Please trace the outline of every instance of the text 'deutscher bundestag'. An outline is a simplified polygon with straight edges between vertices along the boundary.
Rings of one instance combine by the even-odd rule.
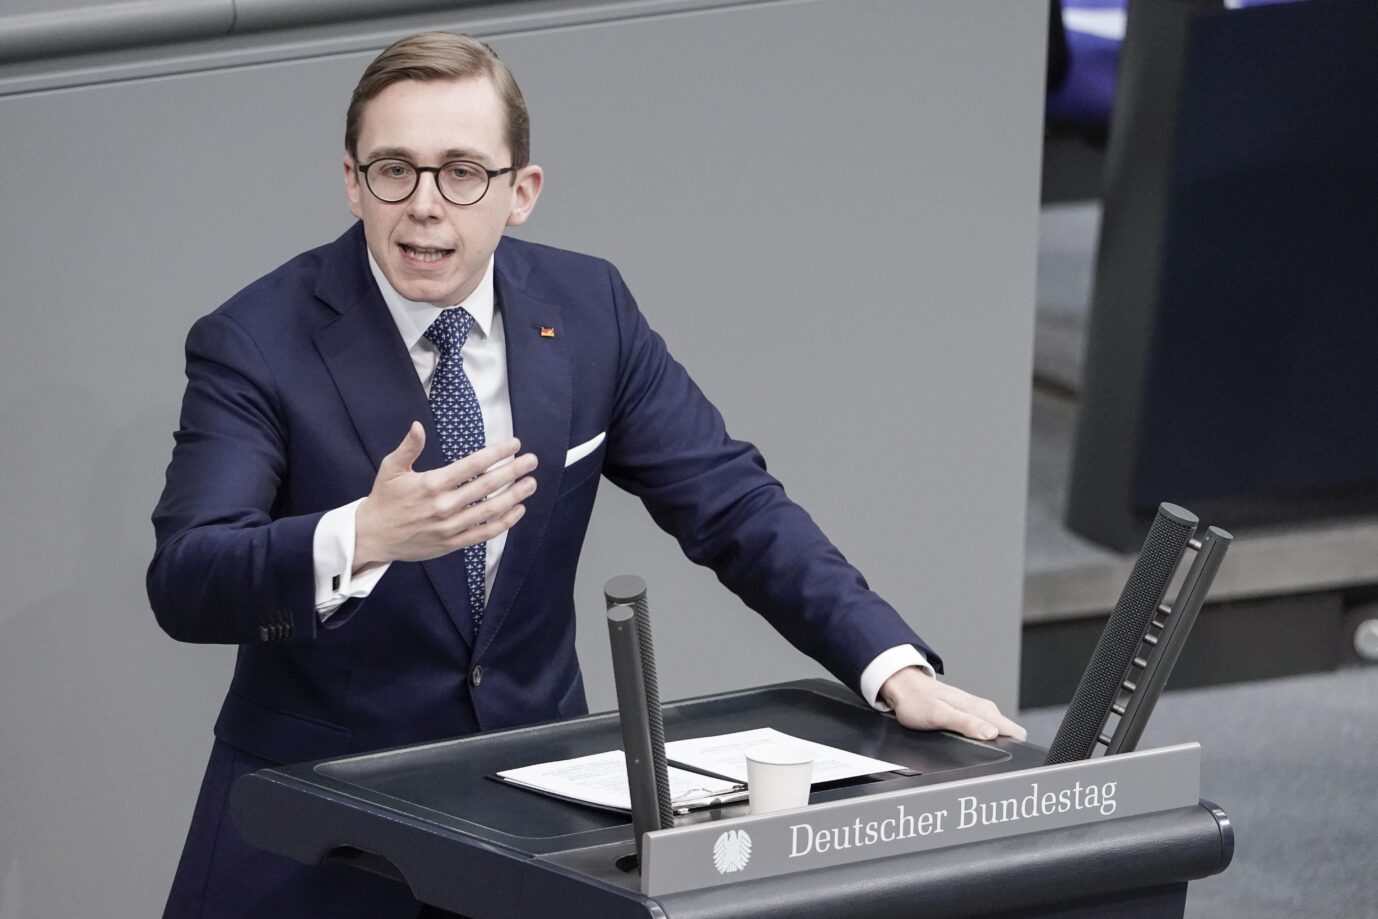
[[[653,896],[994,839],[1186,807],[1199,803],[1200,749],[1196,743],[851,798],[769,815],[711,822],[647,834],[643,855],[642,891]]]

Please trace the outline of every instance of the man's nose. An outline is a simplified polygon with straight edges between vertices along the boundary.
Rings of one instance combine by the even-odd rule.
[[[433,174],[424,173],[419,176],[417,187],[407,202],[408,212],[414,219],[423,220],[439,219],[443,214],[447,203],[440,193]]]

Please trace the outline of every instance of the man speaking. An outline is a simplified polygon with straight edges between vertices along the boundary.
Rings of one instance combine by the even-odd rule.
[[[530,159],[527,110],[512,75],[487,46],[463,36],[429,32],[394,43],[366,69],[346,113],[344,185],[356,224],[335,241],[288,261],[194,324],[187,340],[187,386],[164,492],[154,514],[157,545],[146,583],[161,627],[177,640],[239,644],[238,659],[166,913],[168,917],[412,917],[419,907],[403,886],[348,869],[302,866],[242,843],[225,812],[234,779],[260,768],[584,714],[586,705],[575,644],[575,569],[601,476],[639,497],[662,528],[788,639],[873,704],[915,729],[952,729],[980,739],[1024,732],[989,703],[936,680],[941,660],[865,582],[770,475],[754,446],[728,437],[722,418],[648,326],[615,268],[594,258],[502,237],[504,227],[525,224],[540,196],[544,174]]]

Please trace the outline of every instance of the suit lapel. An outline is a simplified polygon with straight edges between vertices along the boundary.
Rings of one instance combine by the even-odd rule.
[[[490,644],[508,613],[527,576],[541,576],[530,569],[543,541],[563,474],[564,458],[569,443],[572,403],[570,362],[565,339],[557,336],[562,324],[559,307],[530,295],[527,290],[529,265],[515,247],[504,243],[498,250],[495,272],[496,297],[502,313],[508,365],[508,387],[515,435],[521,442],[523,451],[537,455],[536,493],[524,502],[526,510],[522,520],[510,531],[479,633],[478,653]],[[541,335],[540,328],[557,330],[554,338]]]
[[[314,343],[339,392],[375,470],[385,456],[398,447],[412,420],[420,420],[426,429],[426,442],[414,468],[420,471],[437,468],[445,464],[431,410],[409,354],[369,270],[361,224],[357,224],[326,250],[316,294],[340,315],[317,333]],[[457,553],[421,563],[459,633],[472,647],[474,636],[463,562]]]

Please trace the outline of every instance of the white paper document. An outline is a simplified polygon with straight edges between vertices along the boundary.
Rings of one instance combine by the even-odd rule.
[[[771,728],[762,728],[740,732],[669,742],[665,745],[667,759],[686,767],[741,782],[747,782],[747,770],[744,753],[747,748],[761,743],[775,743],[808,748],[815,753],[812,782],[816,784],[903,769],[903,766],[874,759],[822,744],[791,736]]]
[[[624,754],[619,749],[603,753],[559,761],[539,764],[498,772],[498,776],[508,782],[545,793],[608,808],[629,811],[631,807]],[[741,791],[741,785],[671,766],[668,770],[672,803],[677,806]]]

